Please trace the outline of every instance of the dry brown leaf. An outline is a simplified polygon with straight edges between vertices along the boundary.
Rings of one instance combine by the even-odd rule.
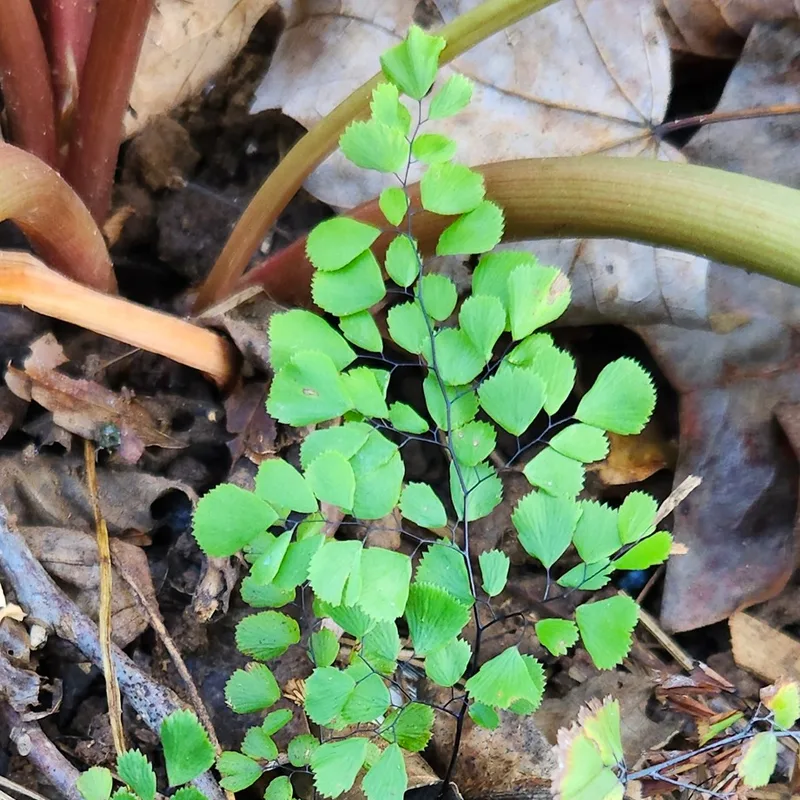
[[[796,0],[660,0],[661,9],[670,38],[670,44],[674,49],[710,57],[736,57],[755,23],[800,18],[800,3]]]
[[[8,388],[20,398],[35,401],[52,413],[54,423],[70,432],[94,441],[102,440],[104,426],[112,424],[118,428],[120,436],[119,453],[122,459],[134,464],[148,446],[176,449],[185,446],[161,431],[149,413],[133,399],[113,392],[93,381],[71,378],[56,369],[67,360],[61,347],[52,335],[48,333],[31,344],[31,352],[21,370],[9,365],[5,377]]]
[[[260,463],[267,457],[276,454],[277,422],[267,413],[265,403],[269,384],[259,382],[247,384],[234,391],[225,401],[226,425],[228,432],[236,436],[227,444],[234,464],[243,454],[255,463]]]
[[[624,436],[608,433],[610,445],[609,454],[603,461],[587,466],[587,470],[595,473],[605,486],[625,485],[640,482],[661,470],[673,466],[677,455],[675,446],[664,439],[657,425],[651,422],[639,435]]]
[[[753,616],[742,612],[736,612],[729,621],[733,655],[736,665],[768,682],[774,682],[781,678],[800,680],[800,642],[793,638],[775,629]]]
[[[197,2],[182,0],[158,0],[146,33],[129,102],[130,110],[125,119],[126,137],[141,129],[153,117],[166,112],[197,92],[229,63],[246,43],[254,26],[276,0],[204,0]]]
[[[2,587],[0,585],[0,624],[5,619],[10,619],[18,622],[22,622],[26,615],[19,605],[7,603]]]
[[[475,81],[474,99],[468,109],[451,120],[437,121],[432,129],[453,136],[458,144],[458,159],[472,165],[509,159],[602,153],[682,161],[681,153],[651,136],[651,128],[663,120],[671,87],[669,47],[651,0],[563,0],[488,39],[441,70],[442,82],[456,69]],[[253,111],[276,107],[310,129],[351,91],[376,72],[379,55],[403,37],[418,4],[415,0],[390,0],[378,4],[364,0],[347,0],[334,4],[291,3],[288,22],[268,72],[256,94]],[[582,324],[608,321],[642,324],[665,322],[699,328],[707,323],[707,259],[623,241],[564,240],[519,244],[568,272],[574,297],[567,319]],[[310,176],[305,188],[332,206],[346,209],[377,195],[390,178],[355,168],[336,152]],[[479,0],[435,0],[446,22],[477,5]]]
[[[34,555],[85,614],[97,619],[99,604],[99,570],[96,539],[93,533],[69,528],[43,527],[19,528]],[[112,573],[113,588],[112,599],[112,618],[113,640],[119,647],[124,647],[145,630],[149,622],[119,572],[120,568],[132,579],[154,606],[157,602],[146,555],[142,549],[121,541],[110,541],[114,566]]]

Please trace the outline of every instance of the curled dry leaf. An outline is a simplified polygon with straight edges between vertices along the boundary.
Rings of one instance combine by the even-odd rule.
[[[265,404],[269,384],[259,382],[246,384],[237,389],[225,400],[226,426],[229,433],[234,434],[234,438],[227,443],[234,463],[244,454],[255,464],[276,453],[277,423],[267,412]]]
[[[1,584],[0,587],[0,624],[5,619],[10,619],[18,622],[22,622],[26,615],[19,605],[6,602],[5,596]]]
[[[276,0],[207,0],[197,3],[180,0],[158,0],[146,33],[129,102],[130,110],[125,119],[126,136],[132,135],[153,117],[166,112],[197,92],[230,62],[246,43],[254,26]]]
[[[5,377],[8,388],[20,398],[35,401],[52,413],[54,423],[66,430],[90,440],[102,442],[103,431],[109,425],[114,425],[119,431],[119,453],[123,460],[136,463],[148,445],[166,448],[179,448],[185,446],[158,428],[150,414],[132,398],[117,394],[92,381],[71,378],[56,369],[67,361],[61,346],[49,332],[31,344],[31,352],[21,370],[9,365]]]
[[[12,665],[7,659],[5,654],[0,653],[0,699],[6,702],[16,711],[23,714],[31,707],[38,703],[40,686],[40,681],[38,676],[35,672]]]

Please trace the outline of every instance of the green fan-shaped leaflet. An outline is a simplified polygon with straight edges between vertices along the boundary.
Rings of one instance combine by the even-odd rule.
[[[800,686],[795,680],[783,679],[761,691],[761,701],[772,713],[775,726],[786,731],[793,727],[800,716]]]
[[[428,164],[435,164],[448,161],[454,157],[458,145],[453,139],[438,133],[419,134],[412,143],[411,148],[412,156],[419,161]]]
[[[453,281],[441,274],[434,273],[422,277],[417,289],[417,295],[428,316],[438,321],[444,321],[453,313],[457,300],[457,290]]]
[[[529,369],[541,379],[545,387],[545,396],[544,409],[551,416],[557,412],[571,392],[575,382],[576,370],[574,359],[566,352],[555,347],[550,336],[545,334],[533,334],[525,339],[509,355],[508,359],[512,364]]]
[[[516,703],[521,700],[535,706],[539,705],[543,692],[543,681],[540,686],[533,678],[524,658],[516,647],[510,647],[497,656],[484,663],[478,672],[466,682],[465,687],[474,701],[500,708],[509,709]]]
[[[82,773],[78,778],[75,784],[77,790],[85,800],[107,800],[111,795],[113,784],[113,778],[111,773],[107,768],[95,766]]]
[[[366,417],[381,418],[387,418],[389,413],[385,398],[385,388],[388,383],[388,375],[377,374],[386,371],[373,369],[366,367],[355,367],[344,373],[342,377],[354,409]]]
[[[434,720],[434,711],[429,705],[415,702],[411,702],[402,708],[391,711],[379,731],[380,735],[389,742],[396,743],[402,748],[411,752],[418,752],[423,750],[431,739]]]
[[[509,557],[500,550],[493,549],[480,554],[479,563],[481,571],[483,590],[491,597],[499,595],[505,587],[507,580],[510,563]]]
[[[558,584],[563,587],[580,589],[586,591],[593,591],[604,587],[609,583],[611,574],[615,568],[609,559],[602,559],[598,562],[588,563],[580,562],[557,580]]]
[[[309,513],[316,511],[318,507],[315,497],[301,474],[291,465],[283,459],[274,458],[263,461],[259,467],[255,480],[255,494],[274,507],[286,507],[294,511]]]
[[[398,346],[414,354],[429,355],[431,346],[431,333],[422,310],[416,301],[410,301],[392,307],[387,316],[387,324],[390,337]]]
[[[491,357],[495,344],[505,328],[506,317],[505,310],[498,298],[488,295],[473,295],[464,301],[459,312],[459,324],[477,350],[488,361]]]
[[[305,582],[308,578],[308,573],[310,562],[317,550],[321,548],[326,540],[324,533],[316,533],[299,540],[290,543],[276,575],[273,581],[273,585],[280,589],[294,593],[294,589]],[[297,525],[299,530],[302,525]]]
[[[286,531],[275,539],[254,562],[251,571],[251,575],[258,583],[266,585],[274,580],[284,559],[293,535],[292,531]]]
[[[321,308],[330,313],[340,317],[366,310],[381,300],[385,294],[385,287],[379,264],[371,251],[367,249],[346,266],[335,272],[315,272],[312,282],[312,295],[315,303]]]
[[[439,55],[445,46],[445,40],[441,37],[429,35],[416,25],[412,25],[404,41],[384,53],[380,58],[383,73],[399,90],[413,99],[420,100],[428,93],[437,75]]]
[[[461,465],[457,468],[455,463],[451,461],[450,470],[450,478],[451,498],[459,520],[465,517],[469,522],[489,515],[500,503],[502,499],[502,484],[493,466],[485,462],[472,467]],[[459,469],[461,474],[459,479]],[[464,482],[463,487],[461,478]]]
[[[135,794],[141,800],[154,800],[156,792],[156,775],[147,758],[139,750],[128,750],[117,758],[117,772],[122,780]]]
[[[428,411],[438,428],[445,430],[462,427],[474,418],[478,410],[478,399],[476,393],[468,386],[445,386],[443,395],[442,388],[433,372],[429,372],[423,382],[423,391]]]
[[[672,535],[665,531],[659,531],[640,541],[612,562],[613,569],[632,570],[646,569],[652,566],[663,563],[669,556],[672,545]]]
[[[411,586],[405,614],[415,651],[418,656],[423,656],[441,647],[458,635],[469,620],[470,607],[460,602],[452,595],[435,585],[415,583]]]
[[[328,356],[338,370],[344,369],[355,359],[356,354],[343,338],[324,320],[316,314],[302,309],[296,309],[285,312],[273,314],[269,323],[270,364],[275,372],[283,368],[298,351],[309,350],[320,352]]]
[[[562,429],[548,442],[552,448],[566,457],[586,463],[596,462],[603,459],[607,456],[609,448],[608,440],[605,432],[598,428],[580,423],[576,423]]]
[[[581,400],[575,413],[575,418],[588,424],[619,434],[634,434],[640,432],[650,417],[655,405],[655,390],[650,376],[637,362],[627,358],[621,358],[609,364],[603,369],[592,387]]]
[[[746,787],[757,788],[766,785],[775,769],[777,764],[778,747],[777,738],[772,732],[764,731],[757,734],[749,741],[745,745],[742,751],[742,755],[737,765],[737,771]]]
[[[361,422],[347,422],[339,426],[313,431],[306,437],[301,447],[300,456],[302,469],[307,470],[310,464],[320,455],[325,452],[332,451],[339,452],[348,462],[363,445],[374,429],[368,424]]]
[[[401,643],[396,623],[384,621],[378,623],[368,632],[363,637],[360,656],[370,668],[384,675],[390,675],[395,671],[401,647]]]
[[[297,427],[326,421],[342,415],[353,407],[340,374],[329,357],[317,351],[302,351],[295,354],[291,359],[273,378],[267,402],[267,410],[278,421]]]
[[[582,800],[590,798],[598,800],[623,800],[624,787],[614,772],[604,765],[597,748],[593,742],[575,726],[559,738],[558,755],[561,766],[554,776],[552,789],[564,800]]]
[[[522,251],[505,250],[497,253],[487,253],[481,257],[474,271],[472,288],[473,296],[492,296],[498,299],[507,315],[510,306],[509,289],[509,278],[514,269],[521,265],[538,265],[538,260],[530,253]],[[510,331],[510,324],[507,319],[506,329]]]
[[[339,146],[344,156],[355,165],[365,169],[388,173],[396,173],[405,169],[410,155],[410,147],[405,135],[396,126],[388,125],[376,119],[351,122],[339,138]]]
[[[495,448],[496,442],[496,432],[493,426],[486,422],[473,421],[465,424],[452,432],[450,439],[456,460],[461,464],[467,466],[475,466],[488,458]]]
[[[637,541],[655,530],[654,522],[657,510],[657,503],[653,497],[642,492],[632,492],[625,499],[619,509],[618,516],[619,538],[624,545]]]
[[[340,453],[335,451],[329,451],[319,455],[306,469],[306,478],[314,494],[320,501],[328,503],[347,511],[353,508],[356,481],[354,473],[349,461]]]
[[[545,399],[545,387],[540,378],[532,371],[503,364],[495,375],[482,383],[478,390],[481,406],[492,419],[505,430],[517,436],[525,432],[543,407]]]
[[[457,385],[468,384],[476,378],[486,365],[486,361],[464,332],[457,328],[447,328],[440,331],[436,337],[435,342],[439,372],[442,379],[447,385]]]
[[[396,744],[390,744],[383,752],[377,762],[372,766],[362,782],[362,789],[368,800],[403,800],[408,785],[408,781],[402,749]]]
[[[306,713],[310,719],[320,725],[330,725],[341,713],[347,702],[355,690],[356,682],[353,676],[347,672],[331,666],[317,667],[309,678],[305,682],[305,696],[304,705]]]
[[[535,625],[535,631],[540,643],[554,656],[565,655],[569,649],[578,641],[579,636],[577,627],[573,621],[554,618],[548,618],[537,621]]]
[[[392,511],[399,501],[404,475],[404,465],[397,446],[377,431],[373,430],[363,445],[350,460],[356,479],[356,489],[353,510],[355,516],[362,520],[381,519]]]
[[[232,792],[242,791],[250,786],[261,777],[262,768],[257,761],[241,753],[235,752],[223,752],[217,760],[217,768],[221,775],[220,786]]]
[[[344,267],[372,245],[380,234],[381,229],[347,217],[335,217],[318,224],[307,236],[306,251],[310,261],[316,269],[324,271],[335,271]]]
[[[362,553],[362,543],[354,540],[347,541],[329,540],[324,546],[317,551],[311,560],[309,568],[309,578],[316,597],[337,607],[342,602],[346,584],[352,572],[359,566]]]
[[[267,761],[272,761],[278,757],[278,749],[271,736],[259,727],[252,727],[247,731],[242,743],[241,748],[242,753],[252,759],[257,759]]]
[[[433,96],[429,105],[428,118],[432,120],[453,116],[465,108],[471,100],[473,88],[472,82],[460,73],[453,73]]]
[[[214,762],[214,749],[205,731],[194,713],[186,710],[179,710],[173,712],[163,720],[160,730],[160,736],[163,749],[169,786],[178,786],[193,780],[212,766]]]
[[[392,240],[387,248],[384,265],[388,275],[395,283],[403,287],[408,287],[417,279],[421,264],[415,240],[411,239],[405,234],[400,234]]]
[[[369,578],[363,582],[359,603],[366,612],[380,622],[391,622],[402,615],[408,598],[412,567],[410,558],[405,554],[377,547],[363,549],[361,560],[363,574]]]
[[[193,533],[201,549],[209,556],[224,557],[232,555],[240,550],[257,536],[265,531],[278,520],[278,514],[270,505],[254,494],[232,484],[220,484],[201,498],[194,513],[193,524]]]
[[[565,275],[555,267],[545,267],[538,265],[520,265],[513,270],[509,276],[509,307],[512,336],[515,340],[521,340],[537,329],[557,319],[568,307],[571,294],[569,282]]]
[[[319,746],[311,755],[310,763],[317,791],[325,797],[334,798],[351,789],[366,757],[369,740],[361,737],[352,737],[342,740],[327,742]]]
[[[430,427],[429,423],[413,409],[410,405],[399,402],[395,402],[389,406],[389,422],[396,430],[415,434],[419,435],[427,432]]]
[[[544,670],[540,662],[532,656],[528,655],[523,655],[522,657],[529,675],[530,680],[532,684],[536,689],[536,694],[533,698],[525,697],[521,697],[513,702],[508,709],[514,713],[520,715],[526,715],[531,714],[539,707],[544,691],[545,679]]]
[[[287,650],[289,646],[298,642],[300,638],[299,626],[295,620],[282,613],[273,611],[267,611],[251,615],[241,620],[236,629],[236,641],[238,649],[245,654],[263,660],[268,660],[280,656]]]
[[[521,499],[512,515],[512,522],[518,534],[520,542],[528,554],[536,558],[548,569],[559,559],[570,545],[581,511],[579,507],[572,499],[552,496],[542,492],[532,492]]]
[[[494,730],[500,725],[500,719],[498,713],[493,707],[483,703],[474,702],[470,704],[468,711],[470,717],[477,726],[490,730]]]
[[[286,726],[291,721],[293,714],[291,710],[287,709],[279,709],[267,715],[263,721],[261,727],[267,735],[272,735]]]
[[[228,680],[225,687],[225,696],[228,706],[235,712],[241,714],[253,713],[265,710],[277,702],[281,695],[280,688],[272,673],[266,665],[251,662],[244,670],[240,669],[235,671]]]
[[[471,255],[484,253],[494,248],[502,239],[504,228],[504,220],[502,211],[497,205],[489,201],[483,201],[476,208],[460,217],[443,231],[439,238],[435,253],[440,256],[453,255]]]
[[[573,536],[573,542],[578,553],[583,560],[588,563],[597,562],[610,556],[620,549],[622,544],[619,538],[617,522],[618,514],[617,510],[595,501],[580,501],[581,514]]]
[[[350,606],[342,605],[335,606],[320,600],[316,599],[314,603],[314,614],[319,617],[329,617],[338,625],[358,639],[362,638],[377,626],[377,621],[367,613],[360,606],[354,605]]]
[[[319,741],[313,735],[307,734],[303,734],[292,739],[289,743],[287,753],[290,763],[294,766],[300,768],[308,765],[312,755],[319,746]]]
[[[471,607],[474,602],[464,555],[455,547],[448,544],[433,544],[427,548],[420,561],[416,571],[415,580],[420,584],[429,584],[437,586],[443,589],[464,605]]]
[[[628,653],[632,643],[631,634],[638,620],[639,607],[632,599],[624,595],[617,595],[607,599],[579,606],[576,610],[576,620],[584,646],[598,669],[611,669],[621,662]]]
[[[279,608],[294,600],[295,591],[281,588],[271,584],[265,586],[257,583],[251,576],[246,576],[241,585],[241,593],[243,601],[254,608]]]
[[[462,677],[467,669],[472,653],[470,645],[462,639],[454,638],[442,647],[429,653],[425,660],[425,668],[427,677],[438,685],[445,687],[454,686]]]
[[[379,207],[385,218],[391,225],[398,226],[403,220],[408,209],[409,203],[407,194],[401,187],[388,187],[381,192],[379,199]]]
[[[350,315],[342,316],[339,321],[341,331],[348,340],[357,346],[372,352],[381,352],[383,348],[383,339],[372,315],[367,311],[361,311]]]
[[[309,653],[313,662],[316,667],[328,667],[332,665],[338,656],[339,648],[339,642],[335,633],[330,628],[322,628],[311,635],[309,642]]]
[[[428,484],[416,483],[410,483],[403,489],[400,500],[400,509],[403,517],[414,522],[422,527],[434,529],[444,527],[447,523],[447,517],[445,509],[441,501]]]
[[[442,215],[457,215],[469,212],[478,207],[484,199],[485,189],[483,176],[464,165],[448,162],[431,165],[420,180],[420,196],[423,208],[427,211]]]
[[[284,775],[273,778],[268,786],[264,795],[264,800],[293,800],[294,796],[292,785],[289,776]]]
[[[532,485],[540,488],[551,495],[575,498],[583,488],[585,476],[585,471],[582,463],[562,455],[550,447],[546,447],[532,459],[528,463],[524,469],[525,476]]]
[[[405,136],[409,135],[411,124],[411,114],[404,104],[400,101],[399,92],[394,83],[382,82],[373,89],[370,106],[372,119],[391,127],[396,128]]]

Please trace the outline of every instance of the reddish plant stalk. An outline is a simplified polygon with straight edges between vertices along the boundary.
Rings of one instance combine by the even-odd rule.
[[[60,157],[65,153],[78,96],[80,82],[86,58],[95,17],[96,0],[33,0],[33,5],[43,36],[49,59],[55,104],[56,136]]]
[[[0,186],[4,188],[0,195],[0,220],[13,220],[26,236],[36,251],[53,268],[81,283],[104,292],[116,292],[116,283],[110,258],[102,235],[83,203],[58,174],[35,156],[9,144],[0,143]]]
[[[56,165],[56,143],[53,93],[47,56],[42,38],[30,0],[1,0],[0,5],[0,79],[9,122],[11,140],[20,147],[35,155],[49,165]]]
[[[119,147],[123,134],[123,121],[147,24],[153,7],[154,0],[99,0],[80,87],[76,113],[69,139],[69,148],[63,172],[66,179],[85,202],[95,220],[102,223],[108,213]]]

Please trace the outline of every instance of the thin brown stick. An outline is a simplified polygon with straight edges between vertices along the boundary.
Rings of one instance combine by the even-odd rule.
[[[48,800],[42,795],[24,787],[7,778],[0,776],[0,786],[23,796],[31,798],[34,800]]]
[[[0,220],[12,220],[23,232],[39,255],[56,270],[81,283],[104,292],[116,292],[116,283],[110,258],[101,233],[85,206],[60,175],[37,158],[21,149],[5,143],[0,143]]]
[[[0,5],[0,81],[10,126],[10,138],[15,144],[36,156],[49,165],[56,165],[56,145],[53,94],[46,52],[30,0],[1,0]]]
[[[93,442],[85,438],[84,443],[84,457],[88,491],[94,515],[97,540],[99,571],[99,601],[98,624],[110,724],[114,745],[118,756],[123,754],[126,750],[122,718],[122,710],[121,695],[112,656],[112,614],[111,610],[112,592],[112,578],[111,557],[108,532],[99,504],[97,478],[95,461],[96,453]]]
[[[58,274],[28,253],[0,251],[0,303],[25,306],[36,312],[72,323],[125,343],[166,357],[206,373],[220,386],[228,386],[235,376],[238,360],[237,352],[228,341],[216,333],[187,321],[80,285]]]
[[[123,121],[146,28],[152,11],[154,0],[100,0],[97,11],[83,73],[64,175],[86,204],[95,220],[102,223],[107,216],[119,148],[123,133]]]
[[[178,648],[165,626],[159,610],[148,599],[130,575],[120,567],[118,571],[136,597],[154,630],[161,640],[170,656],[177,671],[183,681],[189,695],[193,707],[198,717],[205,728],[218,755],[222,750],[214,726],[195,684]]]
[[[659,124],[652,129],[653,135],[661,137],[673,132],[690,127],[697,127],[726,122],[800,114],[800,104],[777,104],[772,106],[756,107],[736,110],[694,115]]]

